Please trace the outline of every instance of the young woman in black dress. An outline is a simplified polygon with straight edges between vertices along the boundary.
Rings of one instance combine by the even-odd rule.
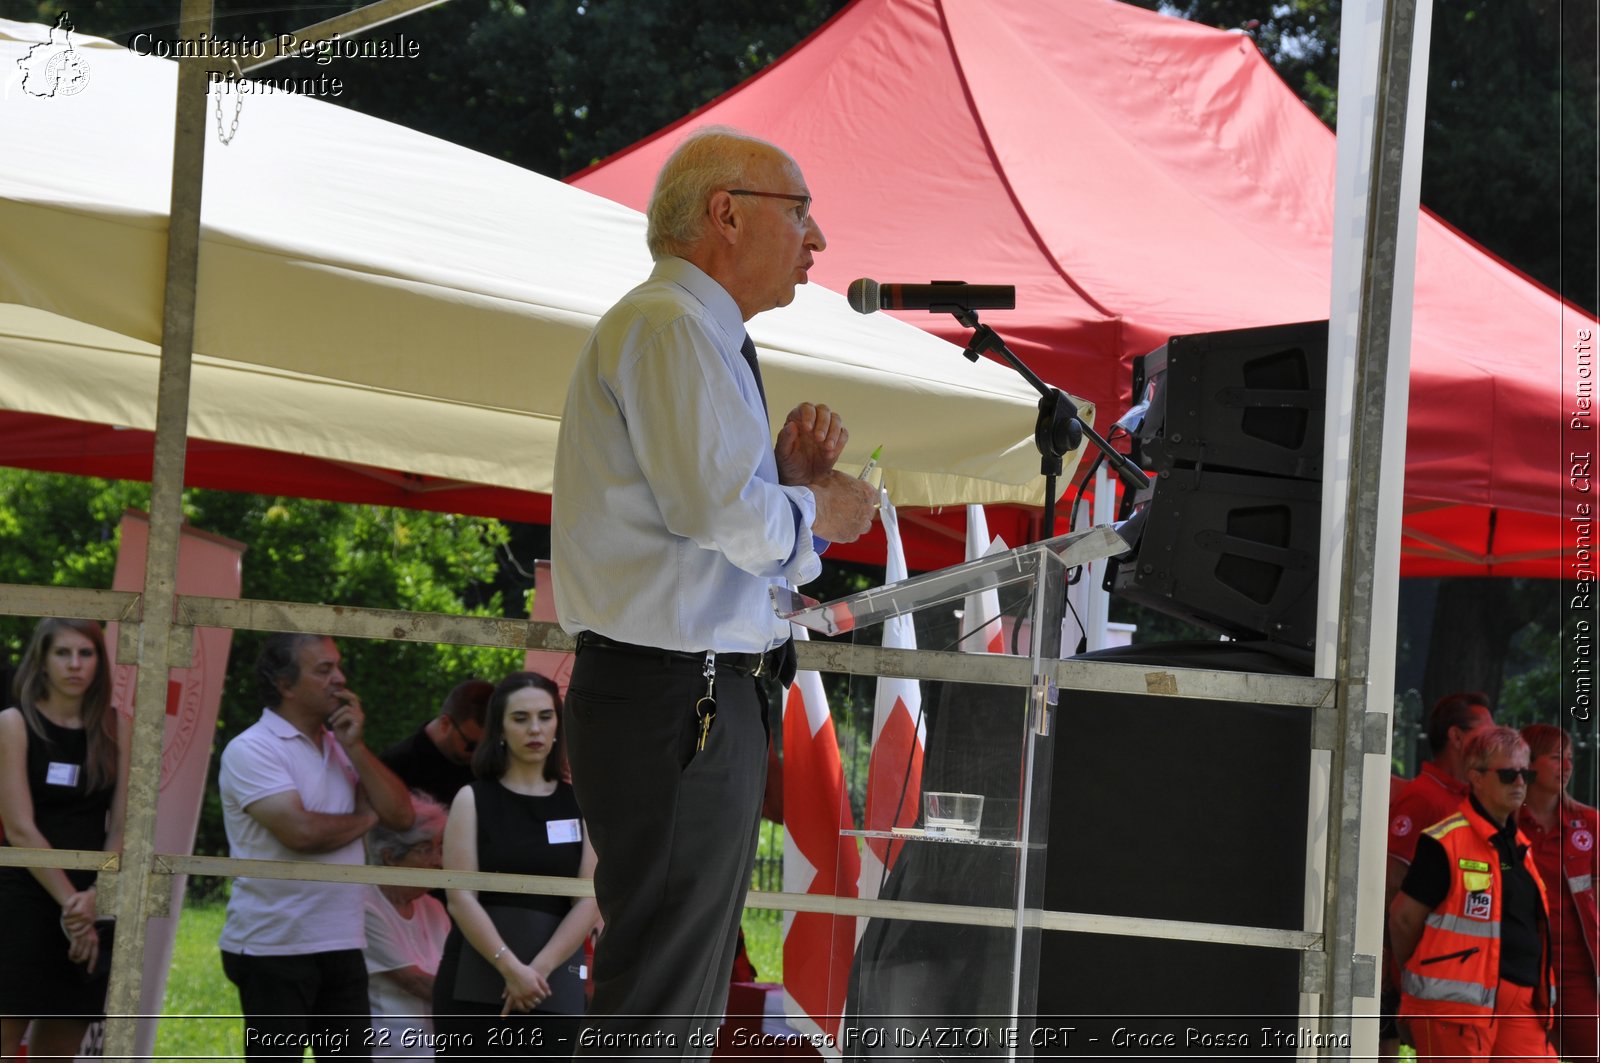
[[[111,675],[100,625],[92,621],[48,618],[39,622],[24,652],[14,684],[16,705],[0,711],[0,819],[6,846],[120,851],[125,814],[130,736],[128,722],[110,707]],[[26,1032],[29,1058],[74,1058],[89,1023],[103,1014],[109,956],[100,956],[95,920],[95,872],[45,868],[0,868],[0,917],[4,922],[4,949],[0,951],[0,1058],[13,1059]]]
[[[446,891],[452,924],[434,985],[435,1034],[471,1037],[471,1049],[458,1043],[449,1050],[453,1058],[481,1055],[571,1055],[575,1018],[553,1012],[551,975],[567,966],[599,918],[595,899],[451,890]],[[484,737],[472,761],[477,780],[460,791],[453,802],[444,833],[443,865],[446,869],[592,878],[595,861],[571,786],[564,781],[565,757],[561,739],[559,688],[539,673],[517,672],[499,682],[486,709]],[[489,909],[524,908],[546,912],[558,920],[547,942],[520,955],[506,942]],[[496,1004],[460,998],[458,975],[468,949],[487,960],[504,984]],[[510,1023],[504,1017],[533,1012]]]

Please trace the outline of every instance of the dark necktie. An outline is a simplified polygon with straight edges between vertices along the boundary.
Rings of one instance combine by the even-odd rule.
[[[796,673],[797,655],[792,639],[783,644],[777,668],[777,677],[781,685],[787,688],[793,681]],[[751,369],[762,403],[763,412],[766,407],[764,388],[754,343],[747,333],[741,347],[741,352]]]
[[[761,372],[758,364],[755,345],[747,333],[741,348],[741,352],[752,372],[761,400],[762,408],[765,412],[766,402]]]

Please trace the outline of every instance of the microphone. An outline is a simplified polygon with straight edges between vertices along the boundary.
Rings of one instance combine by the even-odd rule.
[[[926,284],[879,283],[869,278],[859,278],[848,286],[848,300],[853,309],[862,314],[870,314],[880,309],[901,310],[925,310],[939,312],[986,309],[1015,309],[1015,287],[1011,285],[987,285],[969,284],[959,281],[936,281]]]

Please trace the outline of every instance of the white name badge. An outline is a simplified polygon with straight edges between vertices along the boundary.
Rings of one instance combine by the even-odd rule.
[[[551,821],[547,823],[547,837],[550,845],[581,842],[581,832],[579,819],[571,819]]]
[[[78,764],[55,762],[50,762],[47,767],[46,780],[47,785],[69,787],[77,786],[80,768]]]

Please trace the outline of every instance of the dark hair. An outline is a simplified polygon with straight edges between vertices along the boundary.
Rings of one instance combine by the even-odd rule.
[[[1438,700],[1430,711],[1428,726],[1428,738],[1432,755],[1436,758],[1447,747],[1448,733],[1451,727],[1466,728],[1473,719],[1472,708],[1479,706],[1490,708],[1488,696],[1480,691],[1450,693]]]
[[[322,640],[325,636],[306,633],[273,633],[263,643],[256,665],[258,695],[264,707],[275,708],[281,704],[284,686],[293,686],[300,678],[299,654],[301,646],[308,642]]]
[[[475,776],[481,779],[499,779],[507,769],[509,757],[504,745],[504,714],[509,697],[518,691],[529,688],[541,689],[550,695],[556,712],[556,730],[554,739],[543,769],[544,779],[559,780],[566,775],[566,760],[561,722],[562,702],[559,688],[554,681],[539,673],[523,671],[509,674],[496,685],[488,702],[484,724],[484,734],[473,756],[472,767]]]
[[[118,747],[116,715],[111,707],[112,663],[108,660],[103,631],[98,621],[82,619],[45,618],[38,622],[23,653],[13,684],[15,699],[29,729],[42,740],[48,741],[37,703],[49,694],[47,660],[59,632],[71,630],[87,638],[97,652],[96,673],[84,693],[80,709],[87,745],[85,784],[93,792],[114,783],[118,767]]]
[[[470,722],[482,725],[485,718],[487,704],[495,689],[494,685],[483,679],[470,679],[455,686],[446,696],[441,707],[441,714],[457,722]]]
[[[1530,757],[1537,758],[1555,752],[1559,752],[1571,746],[1571,738],[1563,728],[1549,724],[1537,723],[1523,727],[1520,733],[1530,750]]]

